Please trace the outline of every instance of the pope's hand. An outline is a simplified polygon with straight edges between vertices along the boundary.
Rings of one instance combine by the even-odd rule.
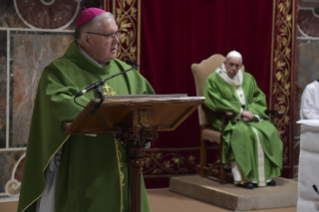
[[[250,121],[254,119],[254,114],[252,112],[248,111],[242,111],[241,116],[242,116],[242,120],[245,122],[246,122]]]

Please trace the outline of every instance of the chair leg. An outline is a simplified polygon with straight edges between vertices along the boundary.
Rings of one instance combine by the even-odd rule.
[[[225,123],[223,120],[222,131],[222,132],[220,136],[219,152],[220,162],[219,178],[219,182],[222,184],[226,183],[225,178],[226,180],[226,174],[224,169],[223,158],[223,144],[224,140],[223,139],[223,134],[222,136],[225,127]]]
[[[224,169],[224,165],[225,164],[221,163],[219,174],[219,183],[221,184],[225,184],[226,183],[226,179],[225,181],[226,177],[226,173]]]
[[[206,144],[204,140],[203,141],[202,132],[204,130],[204,126],[201,126],[200,133],[200,176],[204,178],[205,177],[206,177],[205,171],[204,168],[205,167],[207,166],[207,153]]]

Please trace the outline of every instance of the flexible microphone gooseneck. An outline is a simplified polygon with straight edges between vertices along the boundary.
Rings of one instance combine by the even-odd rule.
[[[75,99],[76,98],[83,95],[84,94],[89,91],[93,89],[97,88],[102,85],[104,84],[104,82],[117,76],[125,73],[134,69],[138,67],[138,65],[131,60],[127,59],[129,60],[126,60],[126,62],[128,65],[132,65],[133,67],[129,69],[114,75],[105,79],[100,80],[96,82],[79,92],[75,95]]]

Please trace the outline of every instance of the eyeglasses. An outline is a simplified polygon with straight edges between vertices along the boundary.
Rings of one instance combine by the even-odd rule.
[[[107,34],[103,34],[91,32],[87,32],[85,33],[99,35],[106,37],[106,39],[111,40],[111,39],[115,39],[115,37],[118,37],[119,38],[121,34],[121,31],[117,31],[116,33]]]

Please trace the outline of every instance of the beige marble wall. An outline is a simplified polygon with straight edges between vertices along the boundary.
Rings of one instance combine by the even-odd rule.
[[[49,33],[43,34],[26,34],[22,32],[13,33],[13,60],[12,67],[13,83],[12,88],[13,92],[12,113],[12,145],[26,145],[27,142],[34,103],[39,80],[43,70],[47,65],[55,59],[62,56],[73,39],[71,34],[66,35],[60,34],[53,35]]]

